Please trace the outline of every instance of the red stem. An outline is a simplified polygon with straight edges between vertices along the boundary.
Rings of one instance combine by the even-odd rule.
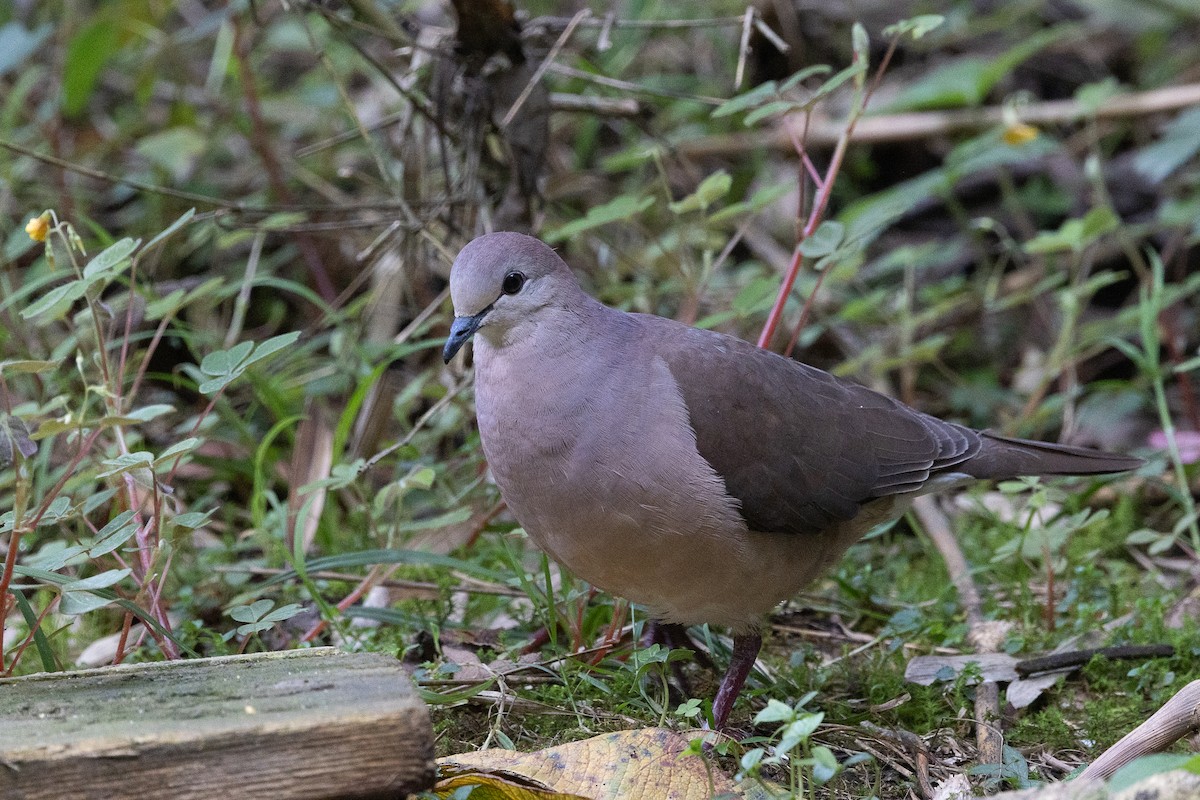
[[[812,177],[818,188],[807,222],[799,235],[793,257],[757,343],[760,348],[767,348],[780,322],[787,301],[803,262],[800,246],[816,229],[824,219],[834,182],[839,171],[855,127],[870,99],[878,87],[900,39],[896,38],[891,43],[880,64],[870,85],[866,90],[860,106],[850,114],[845,128],[837,143],[828,168],[823,178]],[[785,351],[785,355],[790,355],[805,323],[814,297],[828,270],[824,270],[818,277],[817,282],[805,303],[798,321]],[[798,154],[811,173],[816,173],[803,148],[803,142],[792,137],[798,148]]]

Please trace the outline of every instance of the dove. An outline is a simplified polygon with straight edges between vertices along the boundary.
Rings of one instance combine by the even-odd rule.
[[[828,570],[865,532],[904,513],[913,497],[980,479],[1117,473],[1138,467],[1142,459],[1085,448],[1011,438],[935,418],[873,390],[719,332],[698,329],[667,318],[612,309],[589,296],[556,252],[536,238],[509,231],[477,237],[462,249],[451,268],[450,291],[455,315],[443,353],[446,363],[473,338],[476,412],[483,451],[504,501],[533,542],[578,578],[645,608],[652,619],[671,627],[707,623],[731,628],[734,650],[712,705],[712,724],[722,729],[761,648],[760,626],[770,611]]]

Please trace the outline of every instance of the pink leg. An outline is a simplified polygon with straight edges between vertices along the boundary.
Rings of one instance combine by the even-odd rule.
[[[718,731],[724,728],[731,710],[753,666],[762,644],[761,636],[757,633],[734,635],[731,662],[721,682],[713,704],[713,712],[714,726]]]

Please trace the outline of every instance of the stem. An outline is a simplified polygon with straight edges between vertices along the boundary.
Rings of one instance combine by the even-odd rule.
[[[0,576],[0,613],[0,633],[2,635],[4,622],[7,618],[9,589],[14,571],[16,558],[23,530],[22,524],[28,500],[29,490],[29,478],[24,459],[19,449],[14,448],[16,479],[14,489],[14,522],[5,559],[3,572]],[[4,653],[3,636],[0,635],[0,672],[4,669]]]
[[[800,246],[817,228],[824,219],[834,184],[856,126],[872,96],[877,89],[898,45],[899,38],[894,38],[890,44],[869,86],[858,98],[848,116],[845,127],[839,137],[824,177],[819,179],[813,176],[817,190],[808,219],[799,235],[793,257],[757,343],[760,348],[767,348],[781,320],[786,303],[803,263]],[[818,275],[817,281],[805,302],[799,319],[784,353],[790,355],[810,312],[813,299],[828,272],[828,267]],[[801,142],[797,140],[790,126],[785,126],[799,148],[798,154],[810,172],[815,172]]]

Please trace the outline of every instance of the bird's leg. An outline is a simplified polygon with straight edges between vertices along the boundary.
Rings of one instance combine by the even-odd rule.
[[[713,704],[713,717],[715,730],[720,730],[724,728],[731,710],[754,664],[762,644],[761,634],[755,633],[735,635],[733,639],[733,649],[729,666],[721,682]]]

